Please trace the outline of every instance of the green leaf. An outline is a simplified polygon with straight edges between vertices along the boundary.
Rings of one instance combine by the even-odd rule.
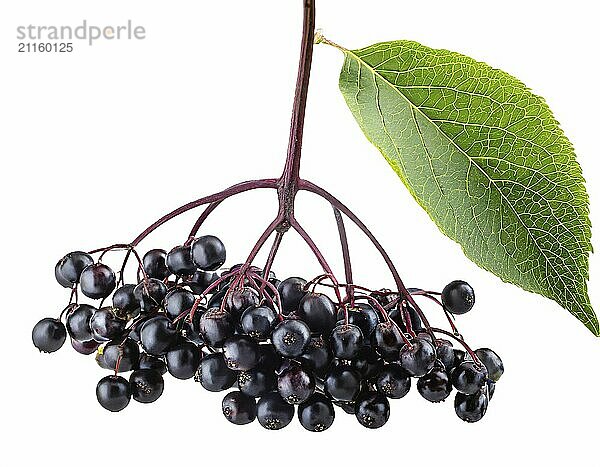
[[[345,61],[340,78],[340,88],[348,105],[366,136],[380,151],[416,199],[443,233],[460,244],[469,259],[506,281],[554,300],[574,315],[596,335],[600,334],[598,320],[591,306],[587,291],[591,237],[588,200],[581,171],[570,142],[565,136],[544,100],[511,75],[454,52],[432,49],[412,41],[396,41],[377,44],[360,50],[344,50]],[[336,46],[320,36],[320,41]]]

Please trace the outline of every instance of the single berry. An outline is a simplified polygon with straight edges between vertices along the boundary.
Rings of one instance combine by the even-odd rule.
[[[197,268],[192,259],[191,250],[190,246],[182,245],[184,246],[178,246],[174,248],[167,254],[166,263],[169,270],[172,273],[179,276],[188,276],[194,274]]]
[[[476,355],[486,368],[487,370],[488,376],[492,381],[497,382],[500,378],[504,372],[504,366],[502,361],[498,355],[492,350],[488,348],[480,348],[475,351]]]
[[[277,322],[278,317],[275,311],[266,306],[251,306],[244,311],[241,317],[240,321],[243,332],[247,334],[251,337],[258,340],[264,340],[268,338]]]
[[[140,369],[132,372],[129,381],[132,395],[135,400],[142,403],[150,403],[154,402],[162,395],[164,388],[164,381],[160,372],[152,369]]]
[[[420,338],[414,338],[410,346],[406,345],[400,350],[400,365],[404,368],[412,375],[418,377],[425,375],[428,371],[432,369],[436,358],[435,350],[433,346],[428,340]]]
[[[116,278],[115,274],[111,268],[101,263],[98,263],[87,266],[82,272],[80,278],[80,285],[82,293],[86,296],[93,299],[102,299],[108,297],[116,287]]]
[[[452,390],[452,384],[449,379],[448,375],[445,370],[435,367],[430,372],[418,379],[417,384],[417,388],[422,397],[431,402],[440,402],[446,399],[450,394]]]
[[[392,363],[385,366],[376,378],[376,384],[377,390],[389,398],[394,399],[398,399],[404,397],[409,392],[411,385],[411,380],[410,375],[406,370],[396,363]]]
[[[303,365],[315,373],[315,375],[322,378],[327,372],[332,362],[333,356],[327,342],[321,337],[321,336],[312,338],[304,352],[299,358]]]
[[[247,371],[253,368],[258,364],[260,357],[259,345],[255,341],[248,337],[239,335],[228,338],[223,345],[223,351],[227,365],[233,370]]]
[[[310,341],[311,335],[309,327],[303,321],[297,320],[287,320],[278,324],[272,334],[272,341],[275,348],[281,355],[288,358],[299,357],[304,351]]]
[[[437,358],[442,364],[446,370],[449,375],[451,370],[455,365],[455,354],[454,349],[451,342],[441,339],[436,339],[435,344],[436,354]]]
[[[80,251],[76,251],[68,254],[60,260],[55,269],[55,274],[60,284],[64,286],[68,282],[71,286],[80,281],[79,280],[83,270],[94,263],[93,258],[87,253]]]
[[[166,265],[167,253],[164,249],[152,249],[145,254],[142,260],[144,270],[147,276],[161,281],[167,278],[170,274],[170,272]]]
[[[487,379],[487,373],[485,367],[480,367],[471,361],[466,361],[454,368],[451,376],[451,380],[454,387],[460,392],[464,394],[471,395],[477,393],[484,385]]]
[[[375,329],[374,334],[375,343],[377,351],[386,361],[397,361],[399,358],[400,350],[405,344],[397,325],[392,321],[387,321],[389,322],[378,323]]]
[[[182,313],[191,309],[195,302],[195,296],[188,290],[181,288],[175,288],[168,292],[164,299],[164,308],[168,317],[174,320]]]
[[[156,316],[146,321],[142,326],[140,333],[140,342],[145,351],[149,354],[157,356],[165,355],[174,344],[177,337],[177,333],[176,328],[170,320],[163,316]]]
[[[131,397],[131,390],[129,382],[124,377],[111,375],[103,378],[98,382],[96,389],[96,394],[98,402],[100,403],[102,407],[112,412],[117,412],[123,409],[129,404]]]
[[[327,336],[331,332],[335,325],[336,321],[336,312],[335,305],[327,295],[312,292],[314,293],[307,293],[301,300],[295,315],[299,319],[305,322],[309,327],[311,331],[315,334]]]
[[[218,274],[211,272],[207,272],[198,270],[182,284],[187,286],[191,289],[193,293],[197,294],[201,294],[214,282],[219,278]]]
[[[459,315],[467,313],[472,309],[475,302],[475,296],[473,288],[466,282],[461,280],[455,280],[446,285],[443,290],[441,296],[443,306],[448,311],[453,314]]]
[[[265,394],[271,392],[277,388],[276,379],[273,371],[267,370],[260,368],[256,368],[249,370],[240,372],[237,379],[239,390],[248,396],[257,397],[263,396]]]
[[[226,250],[224,245],[220,239],[215,236],[207,235],[198,238],[193,242],[191,248],[193,261],[198,268],[205,271],[212,271],[216,270],[224,264],[226,259]]]
[[[149,313],[158,310],[162,304],[168,292],[167,284],[157,279],[151,279],[143,280],[134,288],[134,296],[138,301],[142,312]]]
[[[136,286],[135,284],[126,284],[116,289],[113,295],[112,301],[113,307],[118,308],[128,313],[134,312],[140,308],[140,304],[134,293],[134,290]]]
[[[353,369],[349,366],[345,365],[338,365],[331,368],[325,379],[324,386],[324,390],[328,396],[339,401],[353,401],[359,394],[361,387],[361,382],[360,375]]]
[[[360,375],[362,379],[370,379],[378,374],[383,368],[385,364],[373,347],[365,344],[358,352],[351,361],[351,365]]]
[[[99,342],[103,342],[111,340],[120,336],[125,330],[127,321],[118,316],[119,309],[111,307],[104,307],[95,311],[92,316],[89,323],[94,339]]]
[[[290,277],[280,282],[277,288],[280,295],[284,314],[288,314],[297,310],[302,299],[307,293],[304,289],[307,283],[304,279],[297,277]]]
[[[93,315],[98,310],[90,305],[82,304],[76,306],[67,314],[66,327],[71,338],[81,342],[89,341],[93,339],[93,334],[90,325],[90,321]]]
[[[65,326],[60,320],[51,318],[44,318],[35,325],[32,331],[32,339],[36,348],[42,352],[49,353],[55,352],[62,347],[66,339],[67,333]]]
[[[289,424],[293,418],[295,410],[293,405],[287,404],[277,392],[273,392],[265,395],[259,399],[257,406],[257,417],[260,424],[265,428],[271,430],[277,430],[283,428]]]
[[[361,330],[365,340],[369,340],[379,320],[377,313],[370,304],[360,303],[347,309],[348,317],[348,323],[358,326]],[[340,309],[337,315],[337,321],[345,319],[344,311]]]
[[[298,407],[298,417],[301,424],[307,431],[318,432],[324,431],[330,427],[333,423],[335,418],[335,412],[332,402],[325,396],[319,393],[315,393]]]
[[[257,412],[257,405],[255,399],[238,391],[232,391],[223,398],[222,405],[222,411],[226,419],[232,423],[238,425],[242,425],[250,423],[255,420]]]
[[[289,404],[298,404],[307,400],[315,391],[315,380],[313,375],[309,372],[305,370],[299,365],[292,365],[289,369],[279,376],[277,385],[278,391],[282,398]]]
[[[167,353],[165,357],[168,372],[177,379],[188,379],[193,377],[198,369],[201,359],[201,351],[196,345],[188,341],[185,341],[171,348]]]
[[[214,353],[205,356],[202,358],[197,376],[197,379],[206,390],[216,392],[230,388],[236,381],[236,372],[228,368],[222,353]]]
[[[230,314],[237,319],[247,308],[257,306],[260,301],[258,294],[255,290],[245,286],[244,288],[236,290],[227,295],[226,302],[226,307]]]
[[[153,356],[146,353],[142,352],[139,359],[139,364],[138,366],[140,370],[148,369],[149,370],[154,370],[158,371],[163,376],[167,371],[166,364],[162,357]]]
[[[350,324],[339,324],[332,331],[330,339],[330,343],[333,354],[339,359],[350,360],[356,356],[363,344],[363,335],[361,330],[358,326]]]
[[[228,338],[234,335],[235,329],[234,323],[230,313],[224,310],[220,310],[219,308],[210,308],[200,317],[199,324],[199,330],[208,345],[214,347],[221,347]]]
[[[472,395],[469,395],[458,392],[455,397],[454,405],[457,416],[464,421],[471,423],[481,420],[487,411],[488,403],[488,398],[484,392],[480,391]]]
[[[119,341],[108,342],[104,347],[103,351],[105,364],[112,370],[116,369],[117,363],[119,366],[118,372],[127,372],[138,368],[140,352],[138,344],[131,339],[127,339],[123,342]]]
[[[355,404],[355,415],[360,424],[371,429],[381,428],[388,420],[390,415],[390,408],[388,400],[384,395],[377,392],[368,391],[360,395]]]

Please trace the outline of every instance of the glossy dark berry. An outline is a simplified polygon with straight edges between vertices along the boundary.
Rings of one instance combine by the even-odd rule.
[[[116,284],[116,278],[115,274],[111,268],[101,263],[98,263],[87,266],[82,272],[80,278],[80,287],[83,294],[88,297],[94,299],[102,299],[107,297],[114,291]]]
[[[61,266],[61,259],[55,266],[55,278],[58,283],[63,287],[67,288],[71,288],[74,284],[72,283],[68,280],[62,275]]]
[[[374,338],[377,351],[382,357],[388,361],[397,361],[399,358],[400,350],[403,346],[405,344],[397,325],[392,321],[387,322],[378,323],[374,332]]]
[[[336,321],[336,312],[335,305],[328,296],[320,293],[307,293],[301,300],[295,314],[297,318],[305,322],[309,327],[312,333],[327,336],[331,332],[335,325]]]
[[[304,279],[297,277],[290,277],[280,282],[277,288],[280,296],[284,313],[288,314],[297,310],[299,306],[300,302],[307,292],[304,289],[307,283]]]
[[[488,398],[484,392],[481,391],[472,395],[469,395],[458,392],[455,397],[454,405],[457,416],[464,421],[471,423],[481,420],[487,411],[488,403]]]
[[[134,290],[136,286],[135,284],[126,284],[116,289],[113,295],[112,301],[113,307],[118,308],[124,311],[129,313],[133,312],[139,308],[140,304],[134,293]]]
[[[70,287],[79,281],[82,271],[86,268],[94,263],[93,258],[87,253],[80,251],[76,251],[68,254],[60,260],[55,269],[55,274],[61,285],[66,286],[65,284],[70,283]]]
[[[488,348],[480,348],[475,351],[476,355],[486,368],[487,370],[488,376],[492,381],[497,382],[500,378],[504,372],[504,366],[502,361],[498,355],[492,350]]]
[[[359,394],[361,387],[361,382],[360,375],[353,369],[349,366],[345,365],[336,365],[331,368],[325,379],[324,386],[325,391],[330,397],[339,401],[353,401]]]
[[[103,369],[110,370],[110,369],[104,360],[104,355],[102,352],[98,351],[97,351],[95,356],[95,360],[98,365]]]
[[[208,345],[214,347],[221,347],[225,341],[235,333],[235,326],[232,318],[229,312],[215,308],[210,308],[200,317],[199,326],[200,332]]]
[[[486,382],[487,376],[485,367],[479,367],[471,361],[465,361],[452,370],[451,381],[453,386],[460,392],[464,394],[471,395],[479,392]]]
[[[333,354],[338,358],[346,360],[350,360],[356,356],[363,344],[363,335],[361,330],[358,326],[350,324],[339,324],[332,331],[330,339],[330,344]]]
[[[323,377],[327,372],[331,364],[333,357],[328,344],[323,338],[322,336],[312,338],[303,354],[299,358],[304,366],[314,372],[316,376]]]
[[[436,358],[435,350],[433,346],[428,340],[420,338],[414,338],[410,346],[406,345],[400,351],[400,365],[407,370],[411,375],[419,377],[425,375],[428,371],[432,369]]]
[[[155,356],[142,352],[139,359],[139,364],[138,366],[140,370],[145,369],[154,370],[158,371],[163,376],[167,371],[166,364],[163,358]]]
[[[49,353],[54,352],[61,348],[66,339],[67,333],[65,326],[61,321],[51,318],[44,318],[35,325],[32,331],[32,339],[36,348],[42,352]]]
[[[238,387],[243,393],[253,397],[259,397],[267,393],[271,392],[277,388],[277,382],[273,371],[260,368],[255,368],[247,371],[243,371],[238,374]]]
[[[314,432],[320,432],[326,430],[333,424],[335,417],[335,412],[332,402],[325,396],[319,393],[315,393],[298,407],[298,417],[301,424],[306,430]]]
[[[464,314],[471,310],[475,302],[475,296],[473,288],[466,282],[461,280],[455,280],[446,285],[443,290],[441,296],[442,304],[446,310],[453,314],[459,315]]]
[[[133,371],[130,377],[129,382],[132,395],[135,400],[142,403],[150,403],[154,402],[162,395],[164,388],[164,381],[160,371],[149,369],[138,369],[140,370]]]
[[[289,424],[293,418],[295,410],[293,405],[287,404],[277,392],[273,392],[265,395],[258,400],[257,409],[257,417],[260,424],[265,428],[271,430],[277,430],[283,428]]]
[[[232,391],[223,398],[222,405],[222,412],[227,420],[237,425],[244,425],[250,423],[255,420],[257,412],[257,405],[255,399],[238,391]]]
[[[85,355],[89,355],[95,352],[98,348],[100,344],[93,340],[82,342],[71,338],[71,344],[74,350],[81,354]]]
[[[166,284],[159,280],[150,278],[150,279],[141,281],[134,289],[134,295],[140,305],[141,310],[146,313],[155,311],[159,309],[168,292],[168,289]]]
[[[417,388],[422,397],[431,402],[440,402],[446,399],[450,394],[452,390],[452,384],[449,379],[448,375],[444,369],[434,367],[430,372],[418,379],[417,384]]]
[[[289,319],[278,324],[272,334],[272,341],[275,348],[281,355],[289,358],[301,356],[310,341],[311,335],[309,327],[303,322],[299,320],[293,320]]]
[[[271,344],[263,344],[259,346],[260,358],[257,366],[265,370],[270,370],[275,371],[280,365],[283,359],[283,357],[276,351],[275,347]]]
[[[226,306],[231,315],[237,319],[248,308],[257,306],[260,302],[258,294],[255,290],[248,287],[245,287],[241,289],[235,290],[228,295],[226,299]]]
[[[488,399],[491,400],[495,392],[495,389],[496,383],[491,380],[488,380],[487,383]]]
[[[227,366],[223,353],[214,353],[212,354],[206,355],[202,358],[198,372],[197,379],[206,390],[216,392],[230,388],[236,381],[237,374]]]
[[[377,390],[389,398],[394,399],[398,399],[404,397],[409,391],[411,387],[411,380],[410,375],[406,370],[396,363],[392,363],[385,366],[377,376],[376,383]]]
[[[219,278],[218,274],[211,272],[200,271],[198,270],[186,281],[182,284],[187,286],[196,294],[201,294],[214,282]]]
[[[208,235],[196,238],[192,244],[192,257],[195,264],[199,269],[206,271],[212,271],[216,270],[224,264],[226,259],[226,250],[224,245],[220,239],[211,235]]]
[[[299,365],[292,365],[289,369],[285,371],[278,377],[277,387],[280,395],[288,404],[298,404],[308,399],[315,392],[315,380],[313,374],[305,370]]]
[[[372,346],[364,345],[358,352],[351,361],[351,365],[360,375],[362,379],[370,379],[378,374],[383,368],[385,363]]]
[[[440,361],[448,373],[448,375],[450,371],[455,365],[455,355],[452,343],[446,340],[441,339],[437,339],[435,342],[436,355],[439,362]]]
[[[246,336],[235,335],[229,338],[223,343],[223,351],[228,367],[234,370],[243,371],[249,370],[253,368],[258,364],[260,357],[259,345],[256,341]]]
[[[142,326],[140,333],[140,342],[145,351],[149,354],[157,356],[165,355],[175,342],[177,337],[177,333],[175,325],[167,318],[163,316],[156,316],[146,321]]]
[[[201,351],[196,345],[188,341],[184,341],[184,342],[177,344],[168,351],[165,357],[168,372],[177,379],[188,379],[193,377],[198,369],[201,359]]]
[[[358,326],[362,331],[364,339],[369,340],[379,320],[377,313],[370,304],[359,303],[352,307],[347,309],[349,323]],[[338,321],[345,319],[344,311],[339,309],[337,316]]]
[[[167,254],[166,263],[169,270],[172,273],[179,276],[186,276],[194,274],[197,268],[192,259],[191,248],[192,247],[183,245],[184,246],[178,246],[174,248]]]
[[[212,294],[207,304],[207,308],[209,309],[214,308],[220,308],[227,293],[229,287],[225,287]]]
[[[105,364],[112,370],[115,370],[117,363],[119,363],[119,372],[126,372],[138,368],[139,362],[139,357],[140,353],[138,344],[130,339],[126,339],[124,342],[120,341],[115,341],[107,343],[103,350]],[[119,357],[121,358],[119,362]]]
[[[162,281],[170,275],[170,272],[166,264],[167,252],[162,249],[152,249],[145,254],[142,260],[144,270],[149,278],[154,278]]]
[[[360,424],[368,428],[373,429],[380,428],[388,421],[390,414],[390,408],[388,400],[383,394],[376,392],[368,391],[359,396],[355,404],[355,415]]]
[[[269,337],[274,327],[278,321],[277,313],[267,306],[253,306],[246,309],[243,313],[240,320],[242,330],[251,337],[258,340],[264,340]]]
[[[81,342],[84,342],[92,340],[94,336],[90,327],[90,321],[93,315],[98,310],[90,305],[82,304],[77,306],[67,314],[66,327],[71,338]]]
[[[188,290],[181,288],[175,288],[167,293],[164,299],[164,308],[166,313],[169,318],[174,319],[184,312],[189,310],[193,307],[195,300],[195,296]]]
[[[109,341],[120,336],[124,331],[127,323],[126,320],[118,316],[119,309],[111,307],[103,307],[94,312],[90,320],[90,328],[92,332],[94,340],[101,342]]]
[[[111,375],[103,378],[97,383],[96,392],[97,399],[103,408],[112,412],[117,412],[123,409],[129,404],[131,397],[131,390],[129,382],[124,377]]]

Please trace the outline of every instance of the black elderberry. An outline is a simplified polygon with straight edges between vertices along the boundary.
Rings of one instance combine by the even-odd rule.
[[[498,355],[492,350],[488,348],[480,348],[475,351],[476,355],[486,368],[487,370],[488,376],[492,381],[497,382],[500,378],[504,372],[504,366],[502,361]]]
[[[210,308],[200,317],[199,326],[200,332],[208,345],[214,347],[221,347],[225,341],[225,340],[234,335],[235,327],[234,322],[229,312],[215,308]]]
[[[255,399],[238,391],[232,391],[223,398],[222,405],[222,412],[227,420],[237,425],[244,425],[250,423],[255,420],[257,412],[257,405]]]
[[[475,302],[475,296],[473,288],[466,282],[461,280],[455,280],[446,285],[443,290],[441,296],[442,304],[446,310],[453,314],[459,315],[464,314],[471,310]]]
[[[127,322],[118,315],[119,310],[112,307],[103,307],[94,312],[90,320],[90,327],[94,340],[101,342],[105,342],[118,337],[124,332]]]
[[[332,402],[325,396],[319,393],[315,393],[298,407],[298,417],[301,424],[306,430],[314,432],[320,432],[326,430],[333,424],[335,417],[335,412]]]
[[[362,379],[369,379],[377,375],[384,367],[384,362],[372,346],[363,346],[354,357],[351,362],[351,366],[360,374]]]
[[[92,340],[94,336],[90,327],[90,321],[93,315],[98,310],[92,306],[84,304],[77,305],[67,314],[66,327],[71,338],[80,342],[84,342]]]
[[[480,367],[471,361],[465,361],[452,370],[451,380],[454,387],[460,392],[464,394],[471,395],[477,393],[484,385],[487,379],[487,373],[485,367]]]
[[[397,326],[392,320],[388,322],[378,323],[374,332],[374,338],[377,351],[386,361],[398,361],[400,350],[405,343]]]
[[[82,271],[87,267],[95,263],[94,262],[93,258],[87,253],[80,251],[75,251],[64,256],[58,263],[55,269],[55,274],[59,283],[65,287],[69,287],[79,282]]]
[[[205,271],[212,271],[216,270],[224,264],[226,259],[226,250],[224,245],[219,238],[211,235],[207,235],[198,238],[193,242],[191,248],[193,261],[198,268]]]
[[[369,340],[379,321],[377,313],[370,304],[359,303],[352,307],[347,308],[348,318],[348,322],[359,327],[363,334],[364,340]],[[343,309],[339,309],[337,316],[337,320],[345,320],[345,313]]]
[[[321,336],[312,338],[303,354],[299,358],[304,366],[314,372],[316,376],[323,377],[330,367],[333,357],[327,342]]]
[[[192,247],[184,245],[182,246],[178,246],[174,248],[167,254],[166,263],[169,270],[172,273],[179,276],[188,276],[194,274],[197,268],[192,259],[191,248]]]
[[[328,296],[320,293],[307,293],[301,300],[295,313],[296,317],[306,323],[314,334],[323,335],[328,335],[334,327],[336,322],[336,314],[335,305]]]
[[[111,268],[101,263],[98,263],[87,266],[81,273],[80,280],[80,287],[83,294],[88,297],[94,299],[102,299],[108,297],[116,287],[116,278],[115,274]]]
[[[345,365],[337,365],[332,367],[326,376],[324,384],[324,390],[330,397],[339,401],[353,401],[359,394],[361,387],[361,382],[360,375],[353,369],[349,366]]]
[[[451,342],[441,339],[436,339],[435,344],[436,354],[438,361],[440,361],[448,373],[455,365],[455,354],[454,349]]]
[[[245,286],[244,288],[232,291],[231,293],[227,295],[226,304],[227,309],[233,317],[237,319],[249,307],[258,305],[260,300],[258,294],[255,290]]]
[[[201,359],[201,351],[196,345],[188,341],[184,341],[171,348],[166,354],[165,358],[168,372],[177,379],[188,379],[193,377],[198,369]]]
[[[166,264],[167,252],[162,249],[152,249],[145,254],[142,260],[144,270],[147,276],[161,281],[167,278],[171,274]]]
[[[277,382],[273,371],[271,370],[259,368],[254,368],[247,371],[243,371],[238,374],[237,382],[240,391],[249,396],[255,397],[259,397],[276,389],[277,387]]]
[[[71,344],[74,350],[81,354],[85,355],[89,355],[95,352],[98,348],[100,344],[93,340],[82,342],[71,338]]]
[[[107,343],[104,347],[103,351],[105,364],[112,370],[116,369],[117,363],[119,366],[118,372],[127,372],[132,370],[138,368],[140,352],[138,344],[130,339],[126,339],[123,341],[115,341]]]
[[[368,428],[373,429],[380,428],[388,421],[390,414],[390,408],[388,400],[383,394],[377,392],[369,391],[360,395],[355,404],[355,415],[360,424]]]
[[[134,288],[134,295],[140,305],[141,311],[148,313],[157,310],[162,304],[168,292],[167,284],[157,279],[149,278],[151,279],[143,280]]]
[[[223,343],[223,351],[227,365],[227,366],[233,370],[247,371],[253,368],[258,364],[260,357],[259,345],[249,337],[236,335],[229,338]]]
[[[407,370],[411,375],[419,377],[425,375],[428,371],[432,369],[436,358],[435,350],[432,344],[428,340],[420,338],[414,338],[410,345],[405,345],[400,352],[400,365]]]
[[[96,392],[97,399],[103,408],[112,412],[117,412],[124,409],[129,404],[131,397],[131,390],[129,382],[124,377],[112,375],[103,378],[97,383]]]
[[[265,395],[260,398],[257,405],[257,418],[260,424],[265,428],[271,430],[277,430],[283,428],[289,424],[293,418],[295,410],[293,405],[287,403],[276,391]]]
[[[449,379],[448,375],[445,370],[437,367],[434,367],[430,372],[418,379],[417,384],[417,388],[422,397],[431,402],[440,402],[446,399],[450,394],[452,390],[452,384]]]
[[[170,320],[163,316],[156,316],[146,321],[142,326],[140,332],[140,342],[144,350],[149,354],[157,356],[165,355],[171,347],[175,343],[177,336],[176,328]]]
[[[223,353],[211,353],[213,354],[206,355],[201,359],[200,366],[196,378],[206,390],[213,392],[221,391],[230,388],[236,381],[237,374],[227,366]]]
[[[278,324],[272,334],[272,341],[275,348],[280,354],[286,357],[299,357],[304,351],[310,341],[311,335],[309,327],[302,321],[289,319]]]
[[[32,339],[36,348],[42,352],[49,353],[54,352],[61,348],[66,339],[67,333],[66,329],[62,322],[56,319],[50,318],[44,318],[35,325],[32,332]]]
[[[280,395],[288,404],[298,404],[307,400],[315,391],[315,379],[311,372],[305,370],[299,365],[293,365],[278,377],[277,387]]]
[[[350,324],[339,324],[332,331],[330,339],[330,345],[333,353],[338,359],[351,360],[356,356],[363,344],[363,335],[361,330],[358,326]]]
[[[242,330],[251,337],[258,340],[264,340],[269,337],[278,320],[277,313],[267,306],[251,306],[244,311],[240,320]]]
[[[277,288],[282,302],[283,312],[288,314],[297,310],[302,299],[307,293],[304,289],[307,283],[304,279],[297,277],[290,277],[280,282]]]
[[[198,270],[182,284],[187,286],[191,289],[193,293],[197,294],[201,294],[213,283],[219,278],[218,274],[211,272],[207,272]]]
[[[456,393],[454,404],[456,415],[464,421],[471,423],[481,420],[487,411],[488,403],[488,397],[482,390],[472,395],[468,395],[460,392]]]
[[[169,318],[174,319],[184,312],[190,310],[193,306],[195,302],[195,296],[188,290],[181,288],[175,288],[168,292],[164,299],[164,308],[166,313]]]
[[[155,356],[142,352],[139,359],[139,364],[138,366],[140,370],[146,369],[158,371],[163,376],[167,371],[166,364],[163,358]]]
[[[380,373],[377,375],[376,382],[377,390],[389,398],[394,399],[398,399],[404,397],[409,391],[411,387],[411,380],[410,375],[406,370],[396,363],[392,363],[384,366]]]
[[[126,284],[116,289],[113,295],[112,301],[113,307],[118,308],[128,313],[134,312],[141,307],[138,299],[135,295],[134,290],[136,286],[135,284]]]
[[[164,388],[164,381],[160,372],[152,369],[138,369],[140,370],[133,371],[130,377],[129,382],[132,395],[135,400],[142,403],[150,403],[154,402],[162,395]]]

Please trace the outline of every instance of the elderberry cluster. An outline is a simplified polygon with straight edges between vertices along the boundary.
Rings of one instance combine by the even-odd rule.
[[[290,423],[296,411],[301,425],[309,431],[324,431],[332,425],[335,417],[334,405],[353,415],[366,428],[380,428],[390,417],[389,399],[400,399],[408,393],[414,378],[419,394],[430,402],[442,402],[456,389],[454,405],[457,416],[470,423],[482,419],[504,367],[500,358],[491,349],[459,350],[448,340],[440,339],[407,297],[383,289],[342,299],[336,286],[336,301],[315,289],[324,282],[322,277],[309,282],[296,276],[279,281],[273,273],[244,264],[217,272],[226,261],[225,245],[215,236],[205,235],[169,251],[154,248],[138,259],[138,282],[129,284],[123,282],[123,267],[118,275],[101,261],[107,247],[98,260],[80,250],[66,255],[55,266],[56,281],[72,290],[71,301],[58,319],[44,318],[35,325],[32,336],[35,346],[42,352],[56,352],[69,336],[73,348],[82,355],[95,353],[98,366],[115,373],[104,377],[97,383],[96,396],[103,408],[115,412],[124,409],[132,399],[142,403],[153,403],[163,394],[165,373],[179,379],[193,379],[208,391],[217,392],[235,388],[224,396],[221,409],[229,422],[242,425],[257,420],[266,429],[281,429]],[[445,312],[454,315],[466,313],[474,304],[473,290],[466,282],[453,281],[439,294]],[[101,303],[95,305],[79,303],[78,292]],[[434,294],[412,289],[415,294]],[[130,371],[129,379],[120,375]]]

